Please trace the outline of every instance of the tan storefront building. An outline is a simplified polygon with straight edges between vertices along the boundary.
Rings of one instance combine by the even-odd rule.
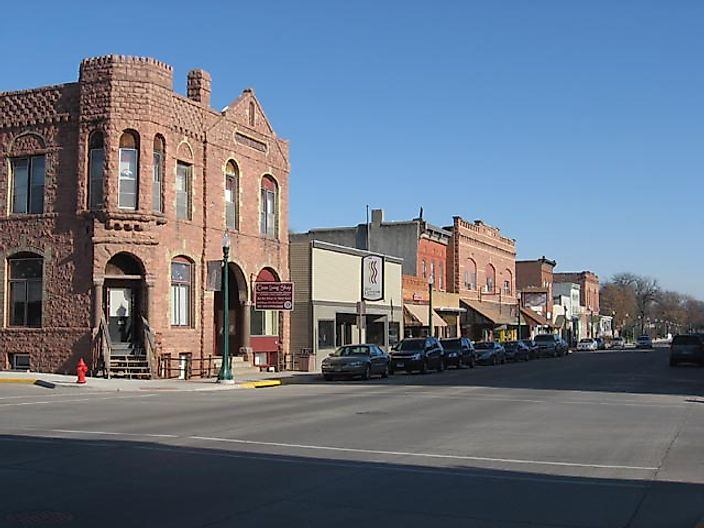
[[[306,236],[290,235],[290,261],[291,277],[295,284],[294,307],[291,318],[293,367],[301,369],[314,368],[318,370],[323,359],[338,346],[362,342],[375,343],[387,349],[403,335],[402,259],[378,254],[310,239]],[[372,255],[382,257],[380,267],[382,299],[373,301],[363,301],[363,258]]]

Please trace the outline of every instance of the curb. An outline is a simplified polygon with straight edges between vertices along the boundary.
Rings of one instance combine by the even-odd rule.
[[[0,384],[4,383],[11,384],[36,384],[39,380],[35,378],[0,378]]]
[[[266,380],[250,382],[246,382],[239,384],[240,388],[250,389],[261,388],[273,387],[282,385],[282,381],[277,379],[275,380]]]

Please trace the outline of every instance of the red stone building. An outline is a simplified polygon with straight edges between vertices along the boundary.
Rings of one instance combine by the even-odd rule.
[[[33,370],[71,372],[81,356],[94,368],[100,357],[101,344],[110,341],[113,353],[140,354],[153,349],[152,373],[158,356],[192,354],[194,370],[198,369],[198,359],[218,354],[223,331],[222,298],[217,278],[225,230],[230,233],[230,350],[262,365],[277,361],[277,354],[288,347],[288,317],[275,312],[254,312],[251,305],[254,280],[288,280],[288,143],[277,137],[252,90],[246,90],[221,112],[210,108],[211,79],[205,71],[193,70],[187,76],[187,97],[173,92],[172,67],[151,58],[109,56],[82,60],[78,82],[0,94],[0,295],[0,367],[28,366]]]
[[[448,291],[459,293],[461,304],[468,310],[462,317],[462,333],[474,339],[506,339],[511,336],[511,325],[517,326],[517,308],[515,276],[516,245],[514,240],[501,235],[500,229],[485,224],[480,220],[471,223],[455,215],[452,227],[447,227],[452,233],[448,249],[452,256],[448,260]]]

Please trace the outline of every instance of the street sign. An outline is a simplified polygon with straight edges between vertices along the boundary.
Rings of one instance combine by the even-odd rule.
[[[293,311],[293,300],[294,286],[293,282],[256,282],[254,290],[254,308],[257,310],[272,310]]]

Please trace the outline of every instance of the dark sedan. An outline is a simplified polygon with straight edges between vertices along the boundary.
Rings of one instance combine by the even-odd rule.
[[[497,365],[506,363],[505,350],[501,344],[497,342],[479,342],[475,344],[475,349],[478,354],[478,364],[485,365]]]
[[[445,362],[443,347],[435,337],[427,337],[423,338],[408,338],[404,339],[394,347],[391,353],[390,371],[404,370],[408,372],[417,371],[424,373],[429,369],[440,371],[444,370]]]
[[[472,342],[466,337],[455,338],[441,339],[440,341],[445,353],[445,366],[454,366],[459,369],[464,366],[475,367],[475,351]]]
[[[535,359],[538,357],[537,352],[537,346],[535,342],[531,339],[522,339],[521,342],[523,343],[529,348],[530,352],[530,359]]]
[[[503,343],[505,351],[506,359],[512,361],[528,361],[531,356],[531,351],[526,344],[521,341],[511,341]]]
[[[336,377],[360,377],[365,380],[376,374],[384,378],[388,377],[390,371],[389,367],[390,359],[388,355],[376,345],[372,344],[344,345],[323,360],[321,369],[325,380],[331,380]]]
[[[673,339],[670,347],[669,366],[675,366],[680,363],[696,363],[704,366],[704,340],[700,337],[696,335],[676,335]]]

